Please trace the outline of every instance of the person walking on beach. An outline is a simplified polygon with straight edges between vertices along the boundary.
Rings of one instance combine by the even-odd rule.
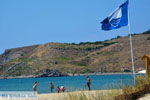
[[[33,86],[34,93],[36,94],[37,92],[37,88],[38,82],[36,81]]]
[[[87,76],[87,80],[86,81],[88,88],[88,90],[91,90],[90,86],[91,82],[90,78],[91,77]]]
[[[50,84],[50,88],[51,94],[53,92],[54,88],[54,86],[52,82]]]

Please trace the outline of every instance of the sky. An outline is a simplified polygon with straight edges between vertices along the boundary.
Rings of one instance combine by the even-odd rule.
[[[117,30],[105,31],[101,30],[101,26],[100,22],[113,12],[120,5],[127,0],[0,0],[0,54],[4,52],[6,48],[7,49],[33,45],[38,44],[42,44],[50,42],[71,43],[90,42],[108,40],[117,36],[124,36],[128,35],[128,27],[123,27]],[[129,3],[130,19],[131,33],[138,33],[143,32],[150,29],[150,0],[128,0],[131,2]]]

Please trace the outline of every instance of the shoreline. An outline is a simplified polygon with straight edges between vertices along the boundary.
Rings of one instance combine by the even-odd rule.
[[[86,74],[73,74],[75,75],[71,74],[67,74],[66,76],[50,76],[53,77],[65,77],[78,76],[87,76],[100,75],[115,75],[119,74],[117,75],[121,74],[125,75],[129,74],[129,75],[133,73],[88,73]],[[0,79],[12,79],[25,78],[48,78],[46,77],[37,77],[33,75],[28,75],[30,76],[18,76],[14,77],[10,76],[8,77],[2,76],[0,76]],[[138,74],[140,73],[136,73],[134,74]]]

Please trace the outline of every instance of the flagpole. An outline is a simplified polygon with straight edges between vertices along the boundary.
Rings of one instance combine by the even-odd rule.
[[[128,22],[129,24],[128,24],[129,39],[130,39],[130,50],[131,50],[130,52],[131,52],[131,60],[132,60],[132,72],[133,72],[134,85],[135,85],[135,66],[134,66],[133,45],[132,45],[132,35],[131,35],[131,27],[130,27],[130,12],[129,12],[129,8],[128,8]],[[129,6],[128,6],[129,7]]]

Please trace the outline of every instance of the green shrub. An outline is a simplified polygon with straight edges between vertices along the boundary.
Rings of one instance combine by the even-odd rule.
[[[150,30],[147,31],[142,33],[143,34],[150,34]]]
[[[150,40],[150,37],[148,37],[147,40]]]

